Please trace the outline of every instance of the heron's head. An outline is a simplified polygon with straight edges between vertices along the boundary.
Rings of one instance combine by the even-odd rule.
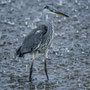
[[[62,13],[51,6],[49,5],[48,5],[44,7],[44,12],[49,14],[49,13],[58,15],[66,17],[70,17],[69,16],[63,13]]]

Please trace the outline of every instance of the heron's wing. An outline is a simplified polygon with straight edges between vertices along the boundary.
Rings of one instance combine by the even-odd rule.
[[[42,28],[37,28],[33,30],[32,30],[26,38],[25,38],[23,43],[21,47],[21,52],[24,53],[33,52],[37,50],[38,50],[39,46],[40,47],[42,40],[43,37],[47,31],[46,29]],[[43,29],[43,30],[42,31],[42,29]]]

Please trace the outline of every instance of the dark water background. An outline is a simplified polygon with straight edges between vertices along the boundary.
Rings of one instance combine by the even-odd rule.
[[[90,0],[0,0],[0,90],[90,90]],[[54,26],[55,32],[53,41],[51,46],[49,50],[48,62],[48,72],[50,80],[49,82],[45,82],[46,78],[44,71],[44,67],[43,56],[40,56],[36,59],[34,64],[33,81],[32,83],[26,82],[28,79],[29,72],[29,68],[31,63],[31,58],[27,58],[30,56],[28,55],[24,57],[26,58],[19,58],[13,59],[15,51],[21,44],[25,36],[29,33],[31,29],[35,28],[37,23],[40,22],[41,18],[41,11],[42,7],[46,4],[49,4],[54,6],[59,10],[64,13],[68,14],[71,17],[67,18],[53,16],[54,20]]]

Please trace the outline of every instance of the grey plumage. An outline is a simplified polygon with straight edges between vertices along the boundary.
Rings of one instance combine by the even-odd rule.
[[[27,35],[22,44],[18,49],[16,52],[16,53],[19,57],[23,57],[22,56],[27,53],[32,53],[32,63],[30,68],[30,72],[29,81],[31,81],[31,79],[33,68],[33,64],[36,57],[36,53],[39,52],[40,53],[44,53],[45,61],[44,65],[45,67],[44,69],[47,77],[47,80],[49,80],[47,72],[47,65],[46,67],[47,62],[48,47],[50,46],[53,34],[53,31],[52,24],[48,19],[47,15],[49,11],[52,13],[59,15],[61,15],[67,17],[68,17],[68,16],[60,12],[59,12],[51,6],[48,6],[44,7],[44,10],[42,15],[43,17],[43,24],[34,29]]]
[[[45,25],[41,25],[31,31],[24,40],[21,46],[18,48],[17,52],[16,52],[19,57],[22,57],[24,54],[29,53],[33,53],[37,51],[42,52],[47,49],[50,41],[52,37],[52,33],[53,34],[51,29],[53,28],[49,26],[48,27]]]

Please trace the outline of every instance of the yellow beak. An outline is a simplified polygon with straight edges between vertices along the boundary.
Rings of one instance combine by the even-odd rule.
[[[61,16],[68,17],[69,17],[69,16],[58,11],[55,11],[54,13]]]
[[[52,10],[54,9],[50,10],[52,13],[62,16],[66,17],[70,17],[69,16],[60,12],[56,10]]]

